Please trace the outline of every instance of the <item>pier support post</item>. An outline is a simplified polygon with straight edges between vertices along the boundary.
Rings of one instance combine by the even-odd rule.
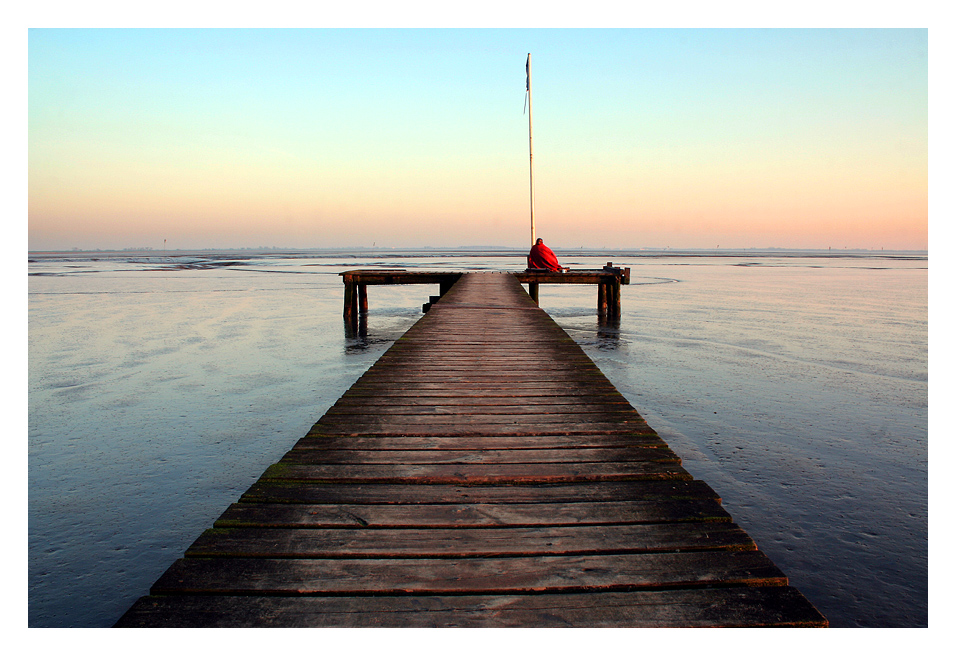
[[[608,315],[608,285],[603,281],[599,281],[598,286],[597,313],[601,318]]]
[[[358,294],[357,285],[352,276],[346,275],[343,276],[344,290],[343,317],[347,320],[352,321],[358,316]]]
[[[537,306],[539,303],[539,283],[530,282],[528,283],[529,289],[528,291],[529,295],[536,304]]]
[[[359,312],[363,314],[367,313],[368,311],[367,285],[363,284],[358,284],[357,286],[358,302]]]
[[[621,314],[621,282],[620,277],[616,276],[607,284],[608,288],[608,313],[610,317],[619,318]]]

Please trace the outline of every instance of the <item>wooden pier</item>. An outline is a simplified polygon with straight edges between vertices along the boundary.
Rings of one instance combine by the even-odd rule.
[[[678,458],[561,328],[528,297],[514,274],[462,275],[432,308],[367,371],[294,447],[221,516],[116,624],[120,626],[481,627],[826,626],[827,622],[724,510],[715,491],[682,468]]]
[[[423,310],[427,311],[435,301],[442,297],[463,274],[463,272],[429,272],[393,269],[351,270],[339,274],[343,278],[344,290],[343,314],[345,321],[356,323],[361,314],[368,312],[368,285],[439,284],[439,295],[431,296],[429,302],[423,304]],[[606,266],[598,270],[571,270],[560,272],[541,270],[528,270],[512,273],[520,282],[528,285],[528,294],[537,305],[539,301],[539,289],[541,284],[577,284],[596,285],[598,290],[597,315],[611,319],[621,317],[621,286],[630,283],[630,268],[614,267],[611,261]]]

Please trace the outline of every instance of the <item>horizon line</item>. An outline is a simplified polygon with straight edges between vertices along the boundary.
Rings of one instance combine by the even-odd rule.
[[[504,251],[524,253],[528,247],[493,245],[470,246],[466,245],[448,246],[414,246],[408,247],[347,245],[324,247],[263,246],[214,246],[171,248],[145,246],[106,248],[82,248],[78,247],[43,249],[28,249],[28,254],[57,253],[116,253],[145,252],[156,253],[210,251],[261,251],[284,252],[341,251],[390,252],[443,251]],[[756,247],[653,247],[649,246],[633,247],[579,247],[553,246],[553,250],[574,251],[603,252],[613,253],[642,251],[653,252],[712,252],[769,251],[800,252],[867,252],[872,253],[891,252],[928,253],[929,249],[899,248],[831,247],[778,247],[774,246]]]

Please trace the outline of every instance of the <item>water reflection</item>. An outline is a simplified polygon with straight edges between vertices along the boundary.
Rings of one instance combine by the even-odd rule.
[[[359,341],[364,342],[367,336],[367,312],[358,312],[358,317],[354,316],[343,320],[344,334],[347,344],[347,352],[349,349],[349,341]]]
[[[343,350],[345,354],[350,355],[364,354],[384,345],[389,346],[405,333],[414,320],[410,321],[401,315],[389,314],[382,316],[377,314],[376,329],[370,334],[368,324],[369,313],[360,312],[356,318],[343,320],[344,339],[343,344]],[[401,318],[398,322],[393,320]]]
[[[605,351],[612,351],[617,350],[620,345],[621,335],[620,327],[621,323],[620,317],[610,317],[598,315],[596,325],[596,340],[593,345],[599,349]]]

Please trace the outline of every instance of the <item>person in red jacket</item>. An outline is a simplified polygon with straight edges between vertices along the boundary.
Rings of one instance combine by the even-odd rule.
[[[545,246],[542,239],[538,238],[532,247],[527,257],[527,265],[529,269],[546,269],[552,271],[562,271],[566,268],[561,267],[555,254],[549,247]]]

